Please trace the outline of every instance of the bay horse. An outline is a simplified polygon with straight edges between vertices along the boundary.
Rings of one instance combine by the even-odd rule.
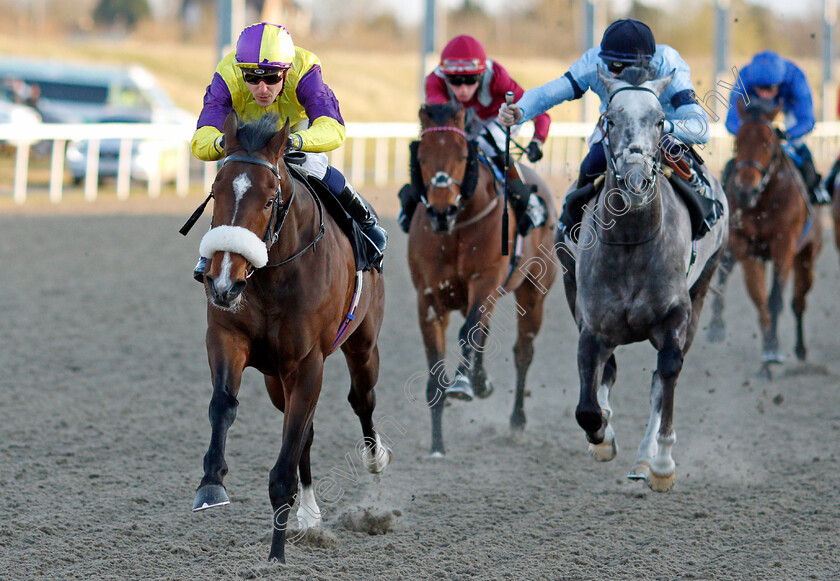
[[[805,360],[807,353],[804,338],[803,323],[807,292],[812,288],[815,264],[822,246],[822,225],[807,199],[807,189],[798,170],[786,152],[772,124],[782,105],[770,109],[760,103],[745,107],[739,102],[739,112],[743,121],[736,136],[734,164],[724,186],[731,207],[729,247],[719,272],[718,291],[713,300],[713,315],[708,336],[711,341],[721,341],[725,338],[724,305],[724,288],[735,262],[742,263],[747,291],[759,314],[759,324],[762,335],[762,350],[760,376],[772,379],[771,364],[782,363],[784,357],[780,354],[777,327],[779,314],[783,308],[783,292],[789,276],[793,270],[794,286],[792,305],[796,320],[796,336],[795,353],[799,360]],[[765,273],[767,260],[773,264],[772,286],[768,297]]]
[[[224,123],[226,156],[212,185],[213,225],[201,241],[200,253],[210,260],[204,276],[208,304],[206,343],[213,389],[209,410],[212,432],[193,511],[230,503],[222,482],[228,470],[224,457],[227,432],[235,418],[243,369],[250,366],[261,372],[272,404],[284,413],[282,442],[278,458],[269,475],[269,494],[274,513],[274,528],[269,558],[285,562],[286,525],[298,492],[298,469],[302,488],[297,516],[302,527],[316,526],[321,520],[312,485],[310,453],[314,435],[313,418],[322,384],[324,359],[339,346],[343,352],[352,378],[348,399],[361,424],[364,441],[361,455],[369,472],[381,473],[391,460],[391,451],[383,445],[371,419],[375,404],[374,388],[379,370],[378,336],[384,312],[384,282],[379,272],[356,272],[351,244],[303,180],[290,172],[283,158],[289,130],[289,121],[277,132],[277,115],[267,115],[255,122],[242,124],[234,111]]]
[[[414,214],[409,230],[408,257],[410,272],[418,296],[417,307],[429,373],[426,395],[431,414],[432,429],[431,456],[444,456],[442,417],[445,397],[468,399],[489,396],[493,389],[484,367],[484,358],[494,306],[502,294],[513,292],[516,301],[517,337],[514,349],[516,372],[516,394],[510,423],[513,430],[522,430],[526,422],[524,407],[526,374],[533,358],[533,344],[542,324],[544,299],[556,276],[555,262],[536,259],[541,244],[550,257],[557,212],[548,186],[528,167],[519,168],[526,182],[537,186],[537,194],[545,203],[547,214],[545,225],[535,229],[522,239],[518,254],[524,261],[515,269],[509,257],[501,254],[500,244],[503,212],[507,210],[491,169],[479,160],[477,144],[465,134],[465,110],[458,102],[423,106],[420,110],[421,134],[419,142],[413,143],[412,181],[426,210]],[[459,333],[460,356],[456,372],[450,381],[445,362],[445,335],[451,311],[459,310],[466,319]],[[515,240],[515,220],[509,220],[509,240]]]
[[[568,303],[580,332],[578,347],[580,395],[575,415],[588,440],[590,454],[598,461],[611,461],[617,453],[609,396],[616,378],[617,368],[614,352],[617,346],[648,340],[657,351],[657,367],[653,374],[650,393],[651,410],[647,430],[628,478],[645,480],[654,491],[669,491],[675,480],[675,463],[671,454],[676,438],[673,419],[675,387],[687,353],[693,341],[706,293],[727,242],[725,220],[718,220],[709,233],[693,244],[689,210],[660,172],[661,145],[665,117],[659,97],[673,79],[673,74],[655,79],[647,68],[629,66],[618,79],[600,68],[598,76],[610,94],[606,111],[607,139],[604,144],[608,167],[603,187],[580,223],[554,245],[564,270],[564,283]],[[718,200],[726,201],[718,181],[701,167]]]

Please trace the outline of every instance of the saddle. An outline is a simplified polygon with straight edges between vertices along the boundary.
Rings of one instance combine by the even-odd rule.
[[[287,154],[284,158],[289,172],[300,179],[306,186],[309,192],[320,201],[323,206],[349,240],[353,251],[356,270],[368,271],[373,269],[377,257],[373,253],[358,223],[352,219],[322,180],[312,175],[300,165],[303,161]],[[367,200],[365,200],[368,210],[374,212]]]
[[[719,200],[709,198],[698,192],[698,187],[704,187],[711,191],[711,185],[702,160],[693,148],[688,148],[685,155],[676,160],[663,155],[665,162],[672,171],[665,172],[675,192],[686,205],[692,229],[692,240],[698,240],[708,233],[711,227],[723,213],[723,206]],[[600,194],[606,181],[597,179],[568,193],[564,202],[562,221],[568,224],[577,224],[582,221],[586,202]],[[700,184],[690,183],[692,165],[696,166]],[[691,155],[691,163],[686,159],[687,155]]]

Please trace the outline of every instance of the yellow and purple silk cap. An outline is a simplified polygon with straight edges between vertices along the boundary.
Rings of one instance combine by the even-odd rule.
[[[295,47],[290,34],[284,26],[263,22],[246,27],[239,36],[236,47],[235,59],[238,66],[242,68],[248,68],[269,70],[276,69],[287,69],[291,67],[295,56]]]

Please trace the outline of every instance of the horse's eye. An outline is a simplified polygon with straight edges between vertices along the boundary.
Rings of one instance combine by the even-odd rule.
[[[273,205],[273,198],[267,201],[264,207],[266,209],[268,209],[272,207]]]

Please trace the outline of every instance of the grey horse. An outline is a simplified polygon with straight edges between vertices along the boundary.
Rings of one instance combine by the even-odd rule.
[[[724,215],[702,239],[693,242],[688,209],[674,191],[660,166],[660,148],[665,116],[658,97],[673,79],[673,75],[653,79],[647,68],[629,67],[618,80],[602,69],[598,74],[611,96],[606,113],[607,135],[605,142],[608,166],[603,190],[587,208],[582,223],[556,242],[555,249],[563,268],[567,300],[579,328],[578,361],[580,396],[575,418],[586,433],[590,454],[598,461],[612,460],[617,453],[609,397],[617,369],[614,351],[617,346],[648,340],[658,350],[657,367],[653,374],[650,395],[651,411],[648,427],[628,478],[645,480],[654,491],[668,491],[675,480],[675,463],[670,454],[676,439],[673,423],[674,391],[685,356],[694,338],[703,302],[728,240],[726,198],[718,181],[703,167],[699,168],[711,183],[714,196],[724,204]]]

